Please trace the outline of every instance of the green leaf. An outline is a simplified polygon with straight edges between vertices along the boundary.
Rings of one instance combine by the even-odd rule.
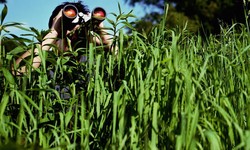
[[[125,27],[131,28],[129,29],[133,30],[137,30],[128,22],[124,21],[121,23],[125,25]]]
[[[7,14],[8,10],[7,5],[5,4],[1,14],[1,25],[2,25],[5,18]]]
[[[4,112],[7,105],[9,101],[9,95],[5,93],[4,94],[2,100],[0,104],[0,120],[3,118]]]
[[[120,3],[118,3],[119,13],[120,14],[122,14],[121,9]]]
[[[7,82],[9,82],[9,83],[14,85],[15,83],[16,85],[14,78],[10,72],[10,71],[5,68],[2,68],[3,73],[5,78],[6,78]]]
[[[115,22],[112,20],[107,18],[106,20],[113,26],[116,26]]]
[[[73,112],[70,111],[66,113],[65,118],[65,124],[67,127],[73,115]]]
[[[8,54],[10,55],[14,55],[18,54],[22,52],[25,52],[26,51],[23,47],[19,46],[9,52]]]
[[[70,59],[70,57],[66,56],[67,57],[63,57],[61,61],[62,61],[62,65],[63,64],[67,63]]]
[[[4,24],[4,27],[16,27],[24,25],[22,23],[14,22],[8,22]],[[27,31],[29,31],[28,29]]]
[[[115,17],[117,17],[117,14],[115,13],[111,13],[113,12],[109,13]]]
[[[22,91],[18,91],[21,96],[25,99],[35,108],[39,111],[41,111],[41,110],[35,102],[27,95]]]

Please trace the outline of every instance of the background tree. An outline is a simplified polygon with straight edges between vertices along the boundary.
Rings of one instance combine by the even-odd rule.
[[[196,32],[199,30],[212,33],[218,33],[221,24],[231,24],[232,22],[236,22],[245,23],[245,19],[244,10],[243,0],[126,0],[129,4],[133,6],[137,3],[143,4],[145,7],[152,6],[157,8],[157,12],[151,12],[150,14],[146,14],[144,18],[135,25],[140,28],[138,29],[141,30],[148,31],[148,26],[140,26],[146,24],[151,24],[147,22],[149,22],[153,25],[155,23],[159,22],[161,17],[164,11],[164,7],[166,3],[170,4],[167,19],[167,27],[183,27],[187,21],[188,25],[187,28],[192,31]]]

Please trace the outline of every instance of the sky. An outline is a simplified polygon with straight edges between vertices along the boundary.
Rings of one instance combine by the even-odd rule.
[[[47,30],[48,28],[48,21],[51,14],[55,7],[66,1],[67,0],[7,0],[8,13],[4,22],[17,22],[22,23],[27,27],[33,27],[39,30]],[[118,7],[118,3],[120,4],[122,12],[127,13],[132,10],[134,15],[139,18],[143,16],[145,13],[145,7],[141,7],[140,5],[136,5],[135,7],[130,6],[123,0],[82,0],[83,4],[87,5],[90,11],[91,10],[92,10],[96,7],[101,7],[105,9],[107,13],[107,17],[111,19],[112,19],[113,16],[109,13],[118,13],[119,8]],[[25,32],[19,29],[9,29],[11,33],[18,34],[22,34],[19,32]],[[79,0],[68,0],[68,2],[76,2]],[[1,3],[1,11],[3,7]],[[133,21],[133,19],[130,20]]]

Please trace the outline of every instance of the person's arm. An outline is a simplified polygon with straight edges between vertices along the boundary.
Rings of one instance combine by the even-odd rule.
[[[47,34],[44,38],[44,41],[43,41],[41,46],[42,50],[48,51],[50,48],[49,44],[53,44],[54,43],[57,36],[57,32],[54,30],[53,30]],[[33,68],[37,68],[39,67],[41,63],[41,59],[39,55],[39,51],[38,48],[35,48],[34,50],[34,54],[37,55],[33,58],[32,65]],[[29,50],[23,54],[16,60],[16,65],[19,65],[23,59],[32,55],[32,50]],[[20,74],[28,72],[27,71],[27,67],[25,66],[20,67],[17,71],[16,74],[16,75],[20,75]]]
[[[41,45],[41,50],[43,50],[48,51],[50,48],[50,44],[52,44],[56,42],[56,39],[58,35],[58,31],[60,30],[60,22],[61,16],[62,14],[60,10],[60,13],[55,17],[53,22],[54,22],[50,31],[43,39],[44,39]],[[36,49],[35,47],[34,52],[36,55],[33,59],[32,63],[32,67],[34,68],[38,68],[39,67],[41,63],[41,59],[39,55],[39,51],[37,47]],[[16,65],[19,65],[24,58],[31,56],[32,52],[32,50],[29,50],[26,52],[16,60]],[[27,68],[26,66],[22,66],[16,71],[15,72],[13,68],[13,74],[18,75],[22,74],[27,72]]]
[[[99,30],[100,28],[98,35],[99,33],[100,37],[95,36],[92,38],[94,38],[93,40],[98,44],[102,44],[106,46],[107,46],[107,47],[112,53],[114,50],[116,56],[118,53],[118,49],[116,45],[115,47],[111,44],[113,44],[113,39],[110,34],[106,31],[105,31],[104,27],[104,23],[102,21],[99,25]]]

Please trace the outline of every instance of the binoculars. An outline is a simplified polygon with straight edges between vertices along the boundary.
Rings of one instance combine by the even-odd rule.
[[[65,6],[64,5],[63,12],[63,19],[65,24],[66,22],[66,25],[70,23],[74,24],[78,24],[90,22],[97,24],[103,22],[101,21],[105,20],[106,15],[106,11],[102,8],[101,7],[97,7],[92,11],[91,16],[91,17],[86,18],[83,13],[78,11],[78,10],[74,5],[70,4],[69,4]]]

